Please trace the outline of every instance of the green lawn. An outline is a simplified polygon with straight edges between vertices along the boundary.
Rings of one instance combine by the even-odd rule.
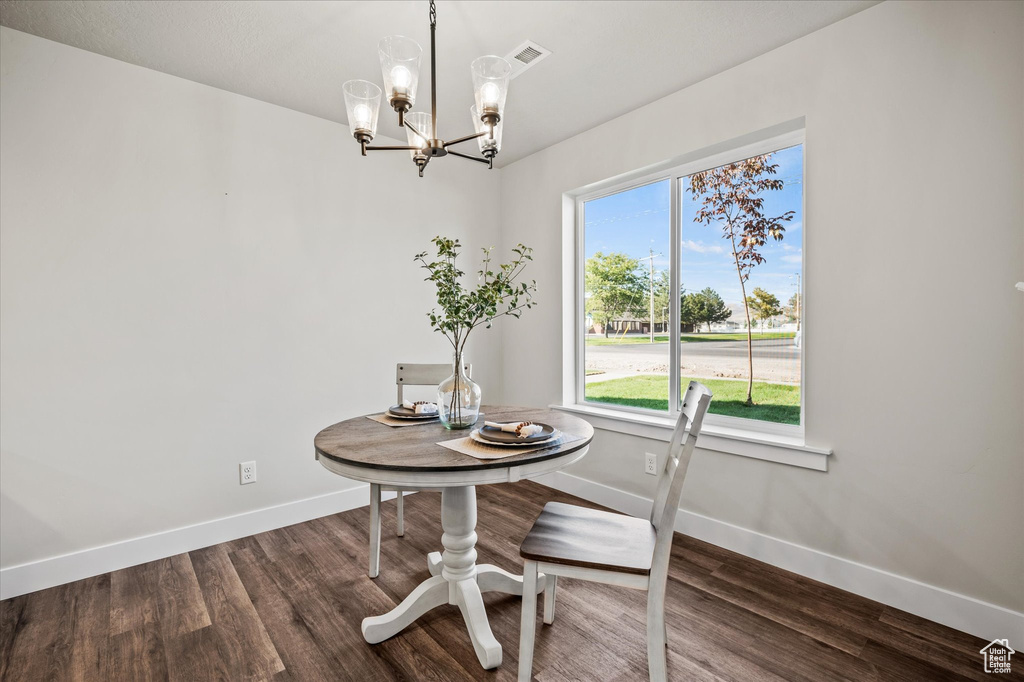
[[[787,424],[799,425],[800,415],[800,386],[754,382],[753,391],[754,406],[745,405],[747,382],[743,381],[712,379],[697,379],[715,394],[708,412],[715,414]],[[585,388],[586,400],[633,407],[667,411],[668,403],[668,377],[661,375],[639,375],[589,384]],[[681,384],[685,387],[689,379],[683,378]]]
[[[681,334],[680,339],[682,343],[691,343],[725,341],[746,341],[747,337],[745,332],[737,333],[714,333],[692,334]],[[590,346],[650,344],[650,336],[639,336],[635,335],[623,337],[588,337],[585,344]],[[755,341],[764,340],[791,339],[795,336],[794,332],[779,332],[759,334],[755,332],[752,337]],[[669,342],[669,336],[655,334],[655,343],[665,343]]]

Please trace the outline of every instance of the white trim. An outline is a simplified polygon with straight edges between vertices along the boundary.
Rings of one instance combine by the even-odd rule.
[[[682,201],[681,178],[675,177],[671,180],[670,191],[670,276],[669,299],[669,326],[664,330],[669,340],[669,403],[671,415],[674,422],[678,417],[677,410],[681,403],[682,386],[681,367],[682,344],[679,333],[670,333],[668,329],[681,330],[681,303],[682,269],[681,265],[682,251]],[[585,402],[585,391],[577,394],[579,402]],[[652,318],[652,341],[654,320]],[[581,364],[585,369],[585,361]]]
[[[828,457],[833,453],[832,449],[806,445],[802,437],[795,437],[780,433],[745,430],[705,421],[697,445],[699,449],[747,457],[821,471],[828,471]],[[666,416],[619,409],[596,407],[592,404],[578,405],[550,405],[551,408],[578,414],[584,418],[596,429],[618,432],[668,442],[675,425],[673,420]]]
[[[685,154],[645,169],[612,178],[566,193],[580,202],[586,202],[667,179],[676,179],[733,162],[805,143],[805,121],[801,118],[781,125]]]
[[[979,637],[987,641],[998,638],[1024,643],[1024,614],[906,577],[681,509],[674,528],[679,532],[769,564]],[[652,500],[563,472],[556,472],[537,478],[537,482],[639,518],[649,517]]]
[[[195,524],[10,567],[0,570],[0,599],[5,599],[225,542],[245,537],[368,505],[369,501],[368,484],[359,484],[352,488]],[[384,493],[381,499],[393,499],[396,493]]]
[[[584,294],[577,291],[578,287],[576,279],[575,263],[578,256],[577,250],[575,222],[577,218],[574,199],[564,194],[562,200],[562,252],[563,256],[562,279],[562,298],[563,310],[574,310],[575,301]],[[582,338],[581,328],[582,320],[576,315],[563,315],[562,320],[562,402],[573,402],[577,391],[577,376],[575,359],[577,355],[576,340]]]
[[[520,465],[510,464],[505,466],[482,469],[468,467],[446,471],[401,471],[385,469],[376,469],[339,462],[327,457],[320,457],[319,461],[326,469],[345,478],[410,490],[453,488],[509,482],[514,482],[548,473],[573,464],[584,457],[590,448],[588,444],[579,449],[538,461],[529,461]]]

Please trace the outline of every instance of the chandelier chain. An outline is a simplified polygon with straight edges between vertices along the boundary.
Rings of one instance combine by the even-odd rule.
[[[436,10],[434,0],[430,0],[429,13],[430,28],[436,28]]]

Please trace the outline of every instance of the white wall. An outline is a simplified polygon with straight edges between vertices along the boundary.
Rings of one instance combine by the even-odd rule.
[[[448,361],[451,355],[424,316],[434,298],[411,259],[436,234],[460,235],[474,248],[497,243],[498,174],[457,159],[433,163],[422,180],[406,155],[392,152],[361,158],[347,127],[3,28],[0,32],[0,259],[0,566],[6,567],[355,486],[325,471],[313,458],[313,435],[335,421],[381,408],[394,398],[395,361]],[[471,356],[487,401],[500,395],[498,333],[481,332]],[[237,464],[255,459],[259,482],[239,487]]]
[[[884,3],[509,166],[502,170],[502,235],[506,246],[521,241],[537,249],[535,274],[544,297],[527,324],[504,327],[504,398],[514,405],[561,401],[562,321],[574,312],[561,307],[562,193],[806,116],[806,431],[808,443],[835,448],[828,473],[711,452],[697,453],[684,492],[684,509],[1011,609],[1024,610],[1024,393],[1024,298],[1013,286],[1024,277],[1024,3]],[[590,454],[571,471],[579,477],[650,497],[655,479],[642,473],[643,452],[664,450],[664,443],[599,430]],[[877,322],[876,334],[850,334],[843,321],[868,316]]]

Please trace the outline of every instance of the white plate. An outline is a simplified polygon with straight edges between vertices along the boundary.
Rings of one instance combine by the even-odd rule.
[[[522,443],[500,443],[487,440],[482,437],[478,434],[479,429],[474,429],[470,434],[470,438],[476,442],[489,446],[523,448],[540,446],[551,443],[561,438],[562,436],[561,432],[556,429],[552,437],[546,440]]]

